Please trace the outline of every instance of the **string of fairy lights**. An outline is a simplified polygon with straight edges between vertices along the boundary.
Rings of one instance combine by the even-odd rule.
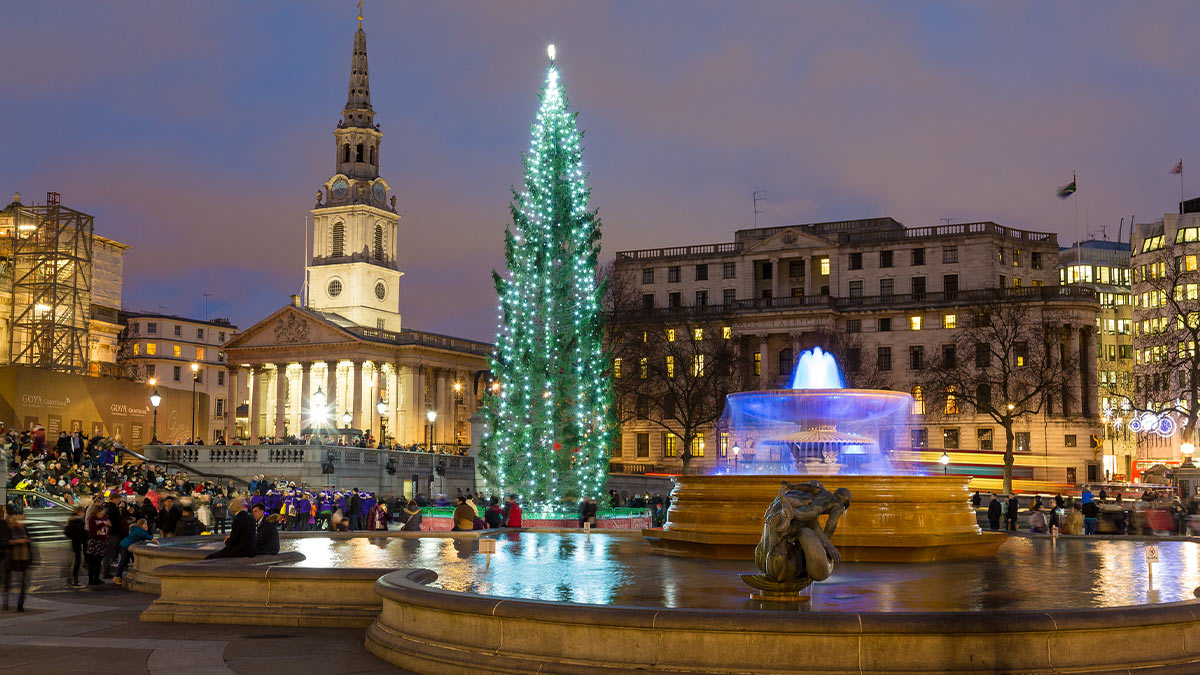
[[[511,204],[512,221],[505,238],[506,274],[493,274],[498,294],[498,330],[491,365],[495,381],[484,405],[486,425],[479,459],[490,488],[517,495],[542,511],[571,511],[582,496],[601,497],[605,486],[608,450],[616,428],[611,416],[613,393],[603,341],[604,323],[595,276],[599,253],[600,221],[588,207],[590,192],[582,166],[581,136],[563,90],[552,44],[548,50],[550,61],[528,153],[524,155],[524,187]]]

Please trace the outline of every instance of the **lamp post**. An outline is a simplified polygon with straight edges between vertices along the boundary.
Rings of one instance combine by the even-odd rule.
[[[428,434],[428,443],[427,447],[429,452],[432,452],[432,446],[434,433],[433,432],[434,427],[433,426],[437,416],[437,412],[431,409],[427,412],[426,416],[429,423],[428,426],[429,431]]]
[[[350,430],[350,424],[352,420],[352,415],[348,410],[343,414],[342,419],[346,430]]]
[[[152,444],[158,444],[157,433],[157,412],[162,398],[158,391],[155,389],[149,398],[153,408]]]
[[[948,465],[950,462],[950,458],[947,452],[944,451],[938,461],[943,467],[944,476],[948,474]]]
[[[738,463],[740,451],[740,447],[735,444],[732,449],[733,451],[735,462],[735,474],[739,473],[738,472]]]
[[[195,363],[191,363],[191,368],[193,375],[192,406],[192,424],[191,439],[193,443],[196,441],[196,388],[199,376],[198,374],[199,364]]]
[[[1189,442],[1185,442],[1180,446],[1180,450],[1183,456],[1183,461],[1181,465],[1183,467],[1193,467],[1192,456],[1195,451],[1195,445]]]
[[[380,435],[378,440],[377,447],[382,448],[384,444],[386,425],[386,420],[385,416],[388,406],[386,401],[381,397],[376,406],[376,409],[380,418]]]

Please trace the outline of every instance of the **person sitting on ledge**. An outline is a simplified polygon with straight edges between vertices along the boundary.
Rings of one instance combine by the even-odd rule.
[[[267,515],[264,506],[257,503],[252,509],[252,515],[256,524],[255,555],[278,555],[280,548],[280,544],[277,523],[279,519],[278,514]]]
[[[205,557],[208,559],[231,557],[251,557],[255,554],[256,538],[255,520],[246,510],[245,499],[237,498],[230,502],[229,510],[233,517],[229,535],[225,538],[225,545],[223,549],[212,553]]]
[[[466,499],[461,495],[457,497],[457,504],[453,516],[453,521],[454,525],[451,531],[469,531],[474,529],[474,521],[477,514],[474,509],[469,506]]]

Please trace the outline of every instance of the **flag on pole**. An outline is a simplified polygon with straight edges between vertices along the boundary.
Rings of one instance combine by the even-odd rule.
[[[1182,174],[1183,170],[1182,158],[1177,165],[1171,170],[1170,174]]]
[[[1072,195],[1077,191],[1077,183],[1074,173],[1072,182],[1059,188],[1058,187],[1057,196],[1062,199],[1066,199]]]

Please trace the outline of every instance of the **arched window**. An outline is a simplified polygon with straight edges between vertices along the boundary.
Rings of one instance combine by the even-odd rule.
[[[923,390],[921,386],[917,385],[912,388],[911,393],[913,399],[912,410],[912,414],[917,415],[923,415],[925,412],[924,400],[923,395]]]
[[[377,224],[374,233],[374,259],[377,261],[384,261],[384,252],[383,248],[384,240],[384,231],[381,224]]]
[[[347,164],[350,160],[350,146],[348,143],[343,145],[343,157],[342,162]]]
[[[344,255],[344,246],[345,242],[344,229],[344,224],[340,222],[334,224],[332,231],[332,245],[331,256],[336,257],[340,257]]]
[[[991,409],[990,385],[983,383],[977,386],[976,391],[976,407],[978,412],[983,413],[988,413]]]
[[[778,353],[779,363],[779,373],[784,376],[792,371],[793,351],[791,348],[784,348]]]
[[[958,414],[957,389],[953,385],[946,387],[945,398],[944,413],[948,415]]]
[[[375,166],[376,162],[376,149],[373,144],[370,148],[370,164]]]
[[[360,143],[356,145],[355,161],[360,163],[364,161],[364,145]]]

